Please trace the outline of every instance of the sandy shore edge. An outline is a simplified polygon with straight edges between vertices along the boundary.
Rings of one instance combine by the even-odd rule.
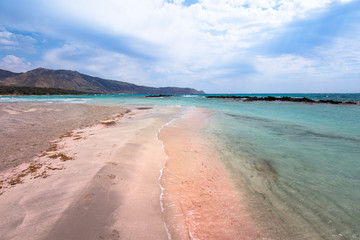
[[[164,188],[164,204],[166,223],[168,224],[172,239],[258,239],[264,237],[259,227],[250,216],[243,202],[241,201],[243,197],[236,187],[230,176],[228,171],[220,160],[219,154],[207,139],[200,131],[205,125],[206,118],[211,113],[203,109],[194,108],[187,111],[183,118],[177,120],[172,124],[166,127],[160,134],[160,138],[164,143],[165,147],[165,151],[168,157],[164,171],[162,181]]]

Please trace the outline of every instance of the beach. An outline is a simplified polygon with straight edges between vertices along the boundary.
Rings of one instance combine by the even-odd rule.
[[[286,114],[299,110],[313,112],[313,108],[323,111],[330,111],[328,106],[291,105],[227,102],[217,101],[219,109],[208,107],[193,107],[194,100],[183,98],[192,104],[175,105],[177,98],[159,106],[156,100],[147,100],[147,105],[98,103],[94,104],[58,103],[0,103],[0,120],[2,129],[0,185],[0,239],[328,239],[345,239],[351,235],[357,237],[356,222],[349,222],[345,214],[351,215],[340,206],[336,208],[337,199],[328,194],[319,207],[319,211],[312,210],[315,198],[325,196],[326,191],[312,191],[312,189],[333,189],[334,184],[341,183],[329,173],[330,180],[323,184],[320,178],[309,178],[312,169],[320,170],[309,165],[310,170],[299,164],[310,159],[304,155],[300,158],[288,158],[305,152],[317,153],[324,142],[334,145],[333,140],[347,148],[358,142],[356,137],[347,137],[339,131],[332,135],[326,134],[307,125],[300,126],[298,122],[290,123],[273,119],[272,115],[252,116],[255,105],[257,110],[266,112],[273,108],[278,114],[278,108],[287,109]],[[301,146],[303,138],[306,145],[311,138],[318,147],[315,152]],[[351,181],[343,176],[344,187],[356,186],[355,174],[350,174]],[[331,110],[354,111],[356,117],[357,107],[331,107]],[[319,163],[332,155],[316,156]],[[349,205],[358,210],[354,202],[348,196]],[[334,214],[327,209],[331,206],[341,214]],[[296,185],[307,186],[306,190],[297,190]],[[284,155],[284,147],[289,147],[288,155]],[[286,141],[274,136],[288,136]],[[329,214],[342,217],[338,221]],[[141,97],[132,101],[143,101]],[[324,161],[325,171],[329,167]],[[333,126],[343,126],[334,122]],[[214,106],[214,100],[208,103]],[[124,98],[127,102],[132,99]]]
[[[0,123],[1,127],[0,132],[1,137],[0,142],[1,147],[0,154],[0,171],[13,167],[22,163],[31,161],[36,155],[50,147],[50,142],[71,130],[88,126],[95,124],[111,115],[124,113],[127,110],[122,107],[114,105],[104,105],[100,106],[79,104],[33,103],[0,103]]]
[[[175,108],[154,109],[148,108],[134,108],[129,112],[122,108],[118,108],[115,112],[111,110],[105,121],[86,128],[81,128],[71,132],[56,141],[56,149],[51,149],[30,160],[24,161],[16,167],[2,171],[2,193],[0,197],[0,211],[2,215],[0,223],[1,239],[168,239],[160,206],[160,199],[159,174],[164,164],[165,155],[163,151],[162,144],[157,138],[158,130],[173,118],[179,110]],[[22,104],[12,104],[12,111],[31,112]],[[95,111],[105,107],[100,106],[96,107],[92,106]],[[12,178],[20,178],[20,180],[11,182]],[[30,110],[35,106],[29,103]],[[37,104],[37,108],[46,107]]]
[[[241,196],[224,165],[219,160],[219,155],[200,133],[210,112],[199,108],[171,107],[137,107],[127,108],[91,105],[41,104],[12,104],[3,106],[3,111],[10,115],[1,119],[6,126],[6,119],[19,115],[23,116],[20,129],[31,129],[25,125],[40,118],[35,113],[40,110],[43,128],[55,129],[59,131],[45,131],[46,137],[42,135],[43,141],[35,136],[25,141],[28,145],[36,142],[43,147],[50,144],[49,148],[2,171],[2,186],[0,198],[0,210],[3,216],[0,222],[1,239],[260,239],[270,235],[262,233],[259,225],[250,216],[247,207],[241,204]],[[85,112],[93,116],[85,122],[81,122],[82,114],[74,116],[73,111]],[[50,121],[49,116],[56,117],[58,121],[69,123],[59,128],[58,124]],[[24,134],[31,136],[38,134],[34,129]],[[33,148],[23,152],[29,157]],[[47,141],[60,132],[60,137]],[[22,136],[13,136],[13,141]]]
[[[172,207],[167,208],[172,197],[181,202],[182,197],[173,193],[170,186],[179,187],[172,183],[168,174],[175,164],[173,150],[202,147],[190,143],[185,135],[178,135],[182,132],[195,135],[206,115],[200,111],[192,109],[187,121],[180,119],[186,109],[178,107],[147,107],[126,109],[118,106],[111,106],[52,104],[24,104],[2,104],[2,126],[7,135],[3,135],[2,158],[0,209],[3,217],[0,223],[1,239],[189,239],[191,235],[202,234],[189,225],[196,222],[187,222],[183,232],[176,231],[176,226],[182,223],[183,219],[173,219]],[[181,155],[176,152],[177,158],[185,168],[197,168],[191,177],[196,177],[204,167],[204,161],[199,167],[200,160],[196,159],[194,166],[186,160],[189,156]],[[195,194],[184,201],[189,201],[199,193],[188,185],[190,194]],[[220,237],[221,231],[214,235],[208,234],[200,239]],[[217,227],[227,229],[228,218]],[[170,127],[176,121],[178,127],[185,123],[182,129]],[[195,181],[187,176],[182,176],[185,181]],[[207,149],[197,149],[199,154]],[[191,211],[191,206],[187,206],[186,212]],[[216,190],[215,186],[211,188],[217,196]],[[219,213],[210,213],[213,218]],[[190,122],[193,128],[186,128]],[[167,130],[165,134],[159,135],[163,130]],[[185,212],[182,218],[189,218]],[[211,173],[205,173],[212,178]],[[198,112],[198,117],[193,115]]]

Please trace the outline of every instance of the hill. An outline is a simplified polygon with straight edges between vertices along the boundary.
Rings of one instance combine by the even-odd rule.
[[[108,94],[201,94],[204,92],[189,88],[167,87],[156,88],[154,87],[141,86],[125,82],[104,79],[83,74],[76,71],[64,70],[53,70],[41,68],[39,68],[23,73],[13,73],[5,70],[1,70],[0,74],[0,86],[27,87],[50,88],[70,90],[93,93]],[[10,75],[7,77],[1,77],[3,75]]]
[[[3,79],[9,77],[13,77],[21,74],[23,73],[16,73],[9,71],[0,69],[0,79]]]

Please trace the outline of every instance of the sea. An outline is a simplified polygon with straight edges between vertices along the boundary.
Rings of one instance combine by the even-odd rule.
[[[143,95],[105,95],[83,96],[0,96],[0,102],[38,102],[100,104],[118,104],[135,106],[164,106],[169,105],[202,107],[210,111],[206,127],[202,130],[209,140],[213,142],[221,154],[221,159],[231,172],[239,187],[246,185],[250,193],[271,210],[273,215],[280,219],[286,227],[295,233],[296,239],[360,239],[360,94],[238,94],[238,96],[252,96],[263,97],[267,96],[300,98],[304,97],[316,100],[355,101],[357,105],[344,105],[256,101],[252,102],[230,99],[210,99],[203,95],[182,95],[158,98],[147,98]]]

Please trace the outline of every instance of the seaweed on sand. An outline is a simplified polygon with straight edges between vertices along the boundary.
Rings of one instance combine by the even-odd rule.
[[[54,159],[60,158],[60,160],[64,161],[73,160],[73,158],[64,154],[65,153],[55,153],[57,154],[50,155],[49,158]]]

